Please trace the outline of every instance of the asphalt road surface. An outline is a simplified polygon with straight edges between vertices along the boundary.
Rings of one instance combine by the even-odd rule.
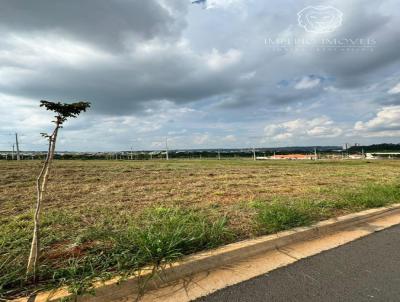
[[[284,268],[278,269],[267,274],[221,290],[209,296],[196,300],[196,302],[288,302],[294,301],[309,302],[328,302],[332,301],[349,302],[371,301],[394,302],[400,302],[400,226],[396,226],[368,236],[345,245],[297,262]]]

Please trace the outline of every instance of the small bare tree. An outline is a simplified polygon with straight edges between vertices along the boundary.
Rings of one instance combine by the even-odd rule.
[[[90,107],[90,103],[86,102],[79,102],[70,104],[57,102],[41,101],[40,107],[44,107],[48,110],[52,111],[56,113],[55,120],[52,122],[55,123],[55,128],[51,134],[41,133],[49,141],[47,155],[45,161],[38,177],[36,185],[37,193],[37,197],[36,208],[34,216],[34,226],[32,243],[27,268],[27,277],[33,275],[34,281],[36,278],[37,265],[40,252],[40,214],[43,200],[47,185],[52,162],[54,158],[56,144],[58,133],[63,124],[67,121],[68,118],[76,118],[81,112],[85,112]]]

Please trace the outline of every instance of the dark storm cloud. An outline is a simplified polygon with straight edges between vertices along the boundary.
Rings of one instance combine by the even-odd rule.
[[[66,65],[59,62],[49,62],[33,67],[11,56],[0,59],[0,64],[7,68],[15,67],[28,74],[24,80],[15,85],[0,82],[0,88],[3,93],[39,99],[44,98],[69,100],[78,98],[92,100],[97,110],[111,114],[143,110],[147,101],[167,99],[180,103],[189,102],[231,90],[235,80],[228,74],[209,72],[199,56],[183,52],[174,44],[180,37],[180,33],[186,23],[184,16],[189,2],[182,0],[166,1],[162,6],[160,1],[147,0],[123,1],[100,0],[95,2],[87,0],[81,1],[60,1],[42,0],[37,2],[15,1],[3,1],[0,13],[0,27],[6,34],[15,33],[25,35],[24,37],[39,36],[43,33],[52,34],[57,33],[57,37],[75,39],[110,51],[111,61],[101,61],[82,68]],[[144,58],[135,58],[135,48],[143,43],[158,40],[161,50]],[[3,41],[2,49],[12,53],[14,46]]]
[[[264,3],[256,4],[263,9],[250,11],[260,17],[260,11],[265,14],[265,21],[249,17],[232,23],[232,15],[209,13],[213,18],[209,19],[205,11],[198,9],[203,15],[199,17],[214,23],[214,32],[209,31],[211,25],[197,32],[197,37],[185,37],[198,46],[202,51],[190,48],[183,49],[178,46],[184,28],[190,20],[185,19],[189,2],[184,0],[166,1],[164,5],[155,0],[118,1],[100,0],[95,2],[88,0],[73,2],[44,0],[32,2],[14,0],[5,2],[0,13],[0,27],[4,32],[36,37],[46,33],[69,39],[91,44],[95,50],[99,47],[113,58],[109,60],[100,60],[81,68],[50,61],[34,67],[9,57],[0,59],[1,64],[8,68],[17,66],[23,71],[28,71],[28,75],[16,85],[0,83],[0,89],[5,93],[35,98],[70,99],[79,98],[93,100],[96,110],[112,113],[135,112],[143,110],[149,101],[166,99],[181,104],[214,97],[221,108],[238,109],[242,106],[268,102],[285,105],[318,97],[323,91],[319,89],[297,91],[290,87],[278,89],[275,84],[286,78],[300,78],[312,72],[325,74],[337,78],[337,85],[348,88],[364,86],[367,81],[373,81],[375,71],[396,62],[400,56],[395,46],[400,40],[400,35],[394,35],[393,30],[386,27],[393,19],[373,11],[378,5],[366,8],[363,1],[357,1],[352,5],[337,5],[346,9],[346,21],[337,35],[352,38],[376,35],[377,45],[374,53],[315,53],[300,55],[268,53],[261,43],[265,30],[270,34],[278,34],[282,28],[296,22],[295,14],[286,8],[277,13],[281,18],[270,17]],[[235,67],[212,71],[207,65],[205,55],[211,51],[218,44],[222,54],[232,48],[238,48],[243,55],[242,61]],[[138,46],[155,41],[159,50],[144,56],[134,53]],[[235,30],[235,35],[230,34],[229,41],[222,40],[220,33],[228,34],[228,26]],[[254,70],[256,75],[247,81],[239,78]],[[250,41],[244,44],[243,35]],[[296,32],[302,33],[302,28],[296,28]]]
[[[70,37],[80,40],[116,50],[122,47],[126,38],[130,37],[144,39],[151,39],[157,37],[178,37],[185,24],[184,20],[175,16],[174,12],[184,13],[188,4],[183,0],[171,0],[169,4],[174,10],[170,12],[162,6],[159,1],[151,0],[136,0],[132,1],[126,0],[72,0],[64,1],[44,0],[36,1],[14,0],[2,0],[0,12],[0,27],[3,31],[32,33],[47,32],[56,32],[62,37]]]
[[[400,94],[396,95],[390,95],[382,97],[383,96],[378,97],[376,100],[376,101],[378,104],[387,105],[400,105]]]
[[[44,98],[73,100],[77,98],[90,100],[96,105],[94,110],[112,114],[130,111],[140,111],[144,109],[147,102],[157,100],[169,100],[179,103],[187,103],[223,93],[230,92],[235,85],[236,81],[235,76],[224,73],[208,73],[199,62],[194,62],[196,58],[186,58],[178,54],[157,59],[157,63],[144,64],[128,58],[122,59],[87,69],[78,69],[53,66],[46,68],[46,72],[35,73],[28,77],[16,87],[0,84],[0,88],[4,93],[15,94],[38,99]]]
[[[297,24],[297,12],[306,6],[316,4],[307,0],[264,1],[258,0],[215,0],[215,9],[204,10],[187,0],[90,0],[74,1],[38,0],[34,1],[0,0],[0,111],[2,103],[23,99],[27,103],[42,99],[70,101],[83,98],[94,103],[91,112],[82,117],[82,123],[71,124],[71,130],[78,132],[86,124],[85,117],[98,118],[91,126],[100,138],[103,132],[109,133],[113,144],[120,139],[113,137],[124,127],[134,125],[138,133],[188,129],[197,133],[207,130],[209,137],[213,136],[212,127],[231,131],[227,134],[244,133],[243,127],[254,127],[256,132],[270,124],[328,116],[330,122],[343,121],[348,128],[376,113],[381,106],[400,104],[397,95],[388,94],[389,89],[400,82],[397,72],[400,64],[400,20],[396,0],[375,1],[365,0],[349,0],[319,1],[318,5],[333,5],[344,12],[344,22],[340,29],[323,37],[330,38],[375,39],[376,45],[373,52],[351,51],[320,52],[313,50],[301,52],[270,50],[264,43],[266,38],[306,38],[311,36]],[[35,124],[42,127],[40,115],[34,115],[33,119],[22,104],[9,120],[17,120],[19,115],[26,116],[25,125]],[[388,77],[392,77],[389,84],[384,81]],[[10,125],[2,115],[4,125]],[[156,138],[165,133],[153,133]],[[238,144],[245,142],[237,137]],[[207,129],[205,124],[214,124]]]
[[[361,87],[375,81],[382,74],[379,72],[400,62],[400,53],[397,49],[396,45],[400,45],[400,37],[399,20],[389,12],[382,12],[383,2],[374,2],[362,0],[356,1],[344,2],[343,6],[338,5],[338,7],[344,9],[345,15],[343,26],[338,31],[327,37],[332,40],[336,38],[341,39],[353,40],[357,43],[362,40],[363,45],[368,45],[373,46],[369,49],[350,51],[326,52],[316,53],[313,62],[327,73],[333,75],[337,80],[337,85],[344,88]]]

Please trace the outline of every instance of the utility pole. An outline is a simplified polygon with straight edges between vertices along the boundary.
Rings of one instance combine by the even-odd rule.
[[[12,148],[12,160],[14,160],[15,152],[15,146],[13,143]]]
[[[165,141],[166,145],[166,160],[169,160],[169,156],[168,143],[168,138],[167,136]]]
[[[318,160],[317,149],[315,146],[314,150],[314,154],[315,160]]]
[[[131,148],[130,159],[133,160],[133,148],[131,145]]]
[[[256,151],[254,146],[253,149],[253,160],[256,161]]]
[[[16,142],[17,158],[18,161],[21,160],[19,146],[18,138],[18,134],[16,132],[15,134]]]

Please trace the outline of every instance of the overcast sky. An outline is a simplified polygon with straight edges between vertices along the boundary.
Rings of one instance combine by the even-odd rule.
[[[302,145],[341,145],[346,142],[367,144],[385,142],[400,143],[400,0],[342,0],[320,1],[288,0],[212,0],[193,5],[190,0],[34,0],[0,0],[0,150],[11,149],[14,132],[20,133],[23,150],[45,150],[45,142],[39,134],[51,130],[51,115],[38,107],[41,99],[68,102],[86,100],[92,102],[92,109],[77,119],[66,123],[57,150],[93,151],[103,150],[160,149],[168,135],[170,148],[268,147]]]

